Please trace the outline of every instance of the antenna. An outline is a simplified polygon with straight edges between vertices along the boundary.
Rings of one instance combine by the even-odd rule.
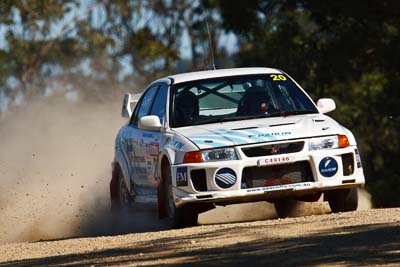
[[[215,71],[216,69],[214,57],[213,48],[211,38],[210,29],[209,31],[209,26],[207,18],[207,15],[205,15],[205,21],[208,35],[208,39],[210,48],[212,62],[212,66]],[[202,12],[203,14],[204,12],[204,10],[202,1],[200,1]]]
[[[208,70],[209,62],[208,64],[208,59],[206,55],[206,49],[204,43],[202,46],[204,58],[204,66],[206,70]]]

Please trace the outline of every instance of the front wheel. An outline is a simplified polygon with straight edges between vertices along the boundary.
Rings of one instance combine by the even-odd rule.
[[[342,212],[354,211],[357,209],[358,205],[358,189],[356,188],[353,188],[349,189],[338,189],[325,192],[329,205],[333,213]]]
[[[197,225],[198,213],[195,207],[189,204],[186,205],[179,208],[175,207],[175,201],[173,193],[171,170],[169,165],[165,165],[163,171],[162,190],[164,191],[162,195],[164,198],[164,203],[167,217],[173,220],[173,227],[177,228],[181,228],[193,226]]]
[[[298,203],[299,202],[294,199],[290,198],[285,198],[287,199],[281,199],[273,203],[277,214],[279,218],[281,218],[294,217],[297,209]]]

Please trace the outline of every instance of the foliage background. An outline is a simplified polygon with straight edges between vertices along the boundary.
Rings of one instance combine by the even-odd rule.
[[[321,97],[331,97],[335,99],[338,109],[331,115],[354,132],[358,140],[367,179],[367,189],[372,195],[376,207],[400,206],[399,142],[400,66],[400,2],[393,0],[342,1],[294,0],[248,0],[244,1],[214,0],[115,0],[23,0],[19,1],[3,0],[0,4],[0,123],[9,113],[35,98],[45,98],[55,94],[78,95],[78,101],[93,101],[107,103],[111,98],[120,97],[122,91],[140,92],[150,80],[172,73],[211,68],[210,48],[205,21],[210,25],[212,47],[215,55],[217,68],[248,66],[264,66],[282,68],[298,81],[316,100]]]

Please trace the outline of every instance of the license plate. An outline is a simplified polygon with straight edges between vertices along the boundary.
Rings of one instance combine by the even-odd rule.
[[[259,159],[257,163],[258,166],[276,165],[288,163],[295,162],[295,157],[293,156],[273,156],[275,157],[270,157],[263,159]]]

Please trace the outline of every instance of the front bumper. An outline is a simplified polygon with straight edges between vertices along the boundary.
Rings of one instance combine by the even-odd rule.
[[[277,199],[288,197],[298,197],[315,194],[329,190],[343,188],[361,187],[365,184],[365,180],[357,149],[354,145],[346,148],[314,151],[302,151],[294,153],[257,157],[246,157],[239,148],[238,152],[239,160],[172,165],[172,178],[175,203],[177,207],[190,203],[211,203],[222,205],[266,200],[272,202]],[[217,173],[223,169],[229,169],[236,178],[229,188],[222,188],[216,177]],[[323,171],[330,169],[323,166],[330,164],[329,160],[337,163],[334,168],[336,172],[328,175]],[[246,170],[251,170],[257,176],[250,178],[258,179],[250,183]],[[199,187],[198,173],[203,173],[203,181]]]

